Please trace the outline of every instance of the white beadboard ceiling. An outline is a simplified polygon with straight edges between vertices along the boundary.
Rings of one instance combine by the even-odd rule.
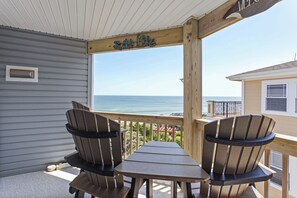
[[[105,38],[119,35],[170,28],[180,26],[188,19],[192,17],[199,18],[203,16],[228,1],[226,0],[0,0],[0,25],[48,33],[87,40],[92,40]]]

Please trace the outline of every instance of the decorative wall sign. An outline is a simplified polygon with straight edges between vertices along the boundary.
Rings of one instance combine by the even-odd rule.
[[[156,46],[156,43],[154,38],[150,38],[150,36],[147,36],[142,34],[138,34],[136,38],[136,41],[134,41],[131,39],[125,39],[121,42],[122,41],[114,41],[114,49],[118,50],[129,49],[133,48],[152,47]]]
[[[238,0],[226,13],[224,16],[224,19],[233,18],[239,18],[237,19],[246,18],[255,15],[264,11],[268,9],[280,1],[282,0]]]

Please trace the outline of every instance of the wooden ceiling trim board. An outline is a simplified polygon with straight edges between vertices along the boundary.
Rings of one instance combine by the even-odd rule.
[[[179,28],[175,28],[163,30],[147,32],[143,32],[144,35],[149,36],[152,38],[155,38],[157,45],[157,47],[175,45],[182,44],[183,40],[183,29],[184,28],[180,27]],[[135,40],[137,36],[137,34],[128,34],[130,35],[125,35],[106,39],[102,39],[91,41],[88,42],[88,53],[91,54],[96,53],[105,52],[118,51],[113,48],[114,42],[115,40],[122,41],[125,39],[130,39]],[[135,48],[133,49],[137,49],[139,48]]]
[[[150,27],[146,24],[151,24],[152,22],[156,17],[157,16],[161,14],[159,13],[161,13],[174,1],[170,0],[166,0],[164,1],[158,6],[157,7],[154,11],[152,15],[149,16],[146,20],[146,21],[141,24],[139,29],[141,29],[143,31],[147,30]]]
[[[102,23],[104,23],[100,26],[101,28],[99,30],[98,34],[95,35],[98,35],[98,37],[101,37],[104,29],[105,29],[107,21],[109,21],[109,19],[113,6],[114,8],[115,0],[108,0],[106,4],[105,5],[102,16],[101,15],[102,19]],[[100,22],[101,24],[101,21]]]
[[[97,34],[98,29],[100,22],[102,19],[102,15],[105,5],[106,0],[103,1],[105,2],[101,3],[98,3],[98,1],[95,2],[95,4],[93,12],[92,23],[90,24],[92,24],[90,28],[90,33],[89,38],[95,39]]]
[[[123,0],[117,0],[117,2],[121,2],[122,3],[118,3],[114,5],[114,9],[112,9],[112,11],[104,29],[102,33],[102,37],[106,37],[110,31],[110,30],[115,22],[116,18],[117,20],[118,14],[122,9],[125,1]]]
[[[229,1],[211,12],[203,17],[199,20],[199,38],[203,38],[228,26],[238,21],[239,21],[239,19],[235,19],[233,18],[225,20],[223,17],[228,10],[238,1],[236,0],[229,0]]]
[[[146,13],[150,10],[152,5],[154,1],[155,0],[147,0],[145,1],[143,2],[145,3],[142,3],[141,7],[137,10],[136,14],[132,17],[132,19],[129,23],[124,29],[124,30],[122,31],[127,32],[128,29],[128,32],[131,32],[132,27],[133,27],[137,24],[141,23],[144,19]]]

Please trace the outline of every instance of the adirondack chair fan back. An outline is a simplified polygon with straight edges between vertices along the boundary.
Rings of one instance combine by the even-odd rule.
[[[211,178],[209,184],[202,183],[200,193],[201,195],[213,197],[241,197],[246,190],[250,183],[268,180],[273,176],[272,172],[260,164],[259,161],[265,149],[265,145],[272,141],[273,141],[275,135],[272,132],[275,123],[272,119],[265,116],[257,115],[246,115],[233,118],[228,118],[212,122],[205,125],[204,132],[205,135],[203,145],[202,168],[209,173]]]
[[[89,111],[91,111],[89,107],[82,104],[78,102],[74,101],[72,101],[72,105],[73,109],[79,109]]]
[[[77,151],[78,152],[65,157],[66,160],[70,165],[81,168],[83,170],[70,184],[71,189],[73,189],[89,193],[98,197],[124,197],[128,190],[128,188],[124,187],[123,176],[121,175],[114,175],[114,167],[122,162],[120,132],[120,127],[119,123],[96,114],[92,112],[86,111],[79,109],[73,109],[66,112],[68,123],[66,126],[67,130],[71,133],[76,146]]]

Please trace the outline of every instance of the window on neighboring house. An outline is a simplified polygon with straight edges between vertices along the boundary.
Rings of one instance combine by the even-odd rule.
[[[268,114],[280,115],[285,116],[292,116],[297,117],[297,78],[287,78],[289,79],[284,79],[270,80],[262,81],[261,94],[261,113]]]
[[[287,85],[285,84],[274,84],[272,85],[267,85],[267,92],[265,109],[269,111],[277,111],[286,112],[287,110],[287,89]]]

